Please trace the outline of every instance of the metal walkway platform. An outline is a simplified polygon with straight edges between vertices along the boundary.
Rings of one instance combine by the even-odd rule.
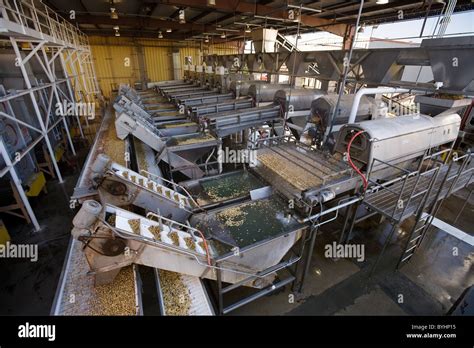
[[[396,221],[402,221],[415,214],[427,192],[430,192],[425,205],[430,205],[436,201],[446,198],[448,194],[455,192],[465,186],[474,181],[474,167],[472,166],[458,175],[458,173],[448,175],[449,166],[442,166],[437,176],[435,169],[407,178],[406,181],[400,180],[392,185],[374,190],[366,194],[365,199],[362,203],[371,209],[380,213]],[[438,191],[442,184],[441,190],[438,196]],[[431,184],[433,185],[433,189],[429,190]],[[442,185],[447,174],[446,182]],[[436,177],[432,184],[434,174]],[[451,187],[454,182],[454,186]]]

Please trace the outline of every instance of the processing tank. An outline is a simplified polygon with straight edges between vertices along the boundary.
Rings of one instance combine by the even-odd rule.
[[[275,93],[280,90],[289,90],[291,86],[284,84],[271,84],[265,83],[267,84],[254,84],[249,87],[248,94],[256,103],[263,102],[273,102]]]
[[[258,80],[254,80],[246,81],[238,80],[236,81],[232,81],[230,84],[229,89],[231,93],[233,93],[234,97],[237,98],[243,96],[247,96],[249,91],[249,88],[253,85],[260,85],[268,83],[265,81]]]
[[[326,95],[325,91],[317,89],[279,89],[274,95],[274,103],[280,105],[284,106],[286,110],[291,106],[294,111],[301,110],[307,110],[311,109],[312,103],[316,100],[322,96]]]
[[[349,142],[356,132],[363,131],[353,142],[350,151],[351,158],[366,166],[376,160],[371,170],[378,170],[386,165],[379,161],[398,163],[412,159],[422,155],[426,150],[455,141],[458,135],[461,119],[458,114],[444,114],[434,117],[423,115],[409,115],[344,125],[339,132],[335,150],[340,153],[345,153]]]
[[[342,95],[337,109],[335,113],[334,112],[336,107],[338,95],[327,95],[316,100],[315,99],[311,105],[311,114],[309,122],[315,124],[325,130],[330,124],[332,115],[334,114],[336,119],[335,120],[334,125],[339,125],[347,123],[354,99],[354,95]],[[357,112],[356,121],[360,122],[369,119],[372,113],[372,107],[374,102],[374,98],[363,96],[362,98]]]

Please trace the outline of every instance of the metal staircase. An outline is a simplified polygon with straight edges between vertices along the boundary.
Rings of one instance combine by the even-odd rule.
[[[300,52],[296,46],[293,43],[286,39],[287,38],[279,33],[277,35],[276,42],[277,42],[279,46],[284,48],[288,51],[290,52],[297,51],[295,52]]]
[[[453,153],[451,148],[431,154],[427,150],[421,158],[417,170],[411,172],[393,164],[385,163],[386,165],[398,169],[402,175],[388,182],[380,184],[370,178],[370,172],[367,180],[374,185],[367,191],[361,204],[365,205],[370,211],[379,213],[384,216],[390,221],[392,228],[372,269],[374,271],[399,225],[409,217],[414,216],[416,222],[410,231],[401,256],[397,264],[398,269],[409,261],[420,245],[433,220],[444,200],[452,193],[466,186],[474,181],[474,167],[472,163],[472,154],[468,153],[460,157],[451,157]],[[374,162],[379,161],[374,158]]]
[[[276,41],[279,46],[279,47],[283,47],[285,49],[290,52],[302,52],[293,43],[286,39],[287,38],[279,33],[277,35]],[[313,73],[320,74],[317,63],[315,62],[311,62],[308,67],[308,71]]]

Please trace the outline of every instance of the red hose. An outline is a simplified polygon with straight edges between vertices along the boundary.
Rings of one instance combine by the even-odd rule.
[[[202,232],[198,230],[196,230],[200,235],[203,240],[204,246],[205,246],[205,250],[207,258],[207,262],[210,267],[211,265],[211,259],[209,250],[207,242]]]
[[[360,169],[355,166],[351,159],[350,152],[350,150],[352,143],[355,139],[357,137],[361,134],[365,132],[366,131],[360,130],[362,131],[357,132],[350,140],[347,145],[347,157],[348,161],[351,166],[358,174],[362,179],[363,180],[364,190],[367,188],[368,184],[368,182],[366,178],[362,172],[361,173]]]

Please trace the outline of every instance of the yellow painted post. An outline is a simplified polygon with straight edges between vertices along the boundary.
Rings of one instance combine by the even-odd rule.
[[[0,245],[5,245],[6,243],[6,242],[10,241],[10,236],[7,229],[2,220],[0,220]]]

